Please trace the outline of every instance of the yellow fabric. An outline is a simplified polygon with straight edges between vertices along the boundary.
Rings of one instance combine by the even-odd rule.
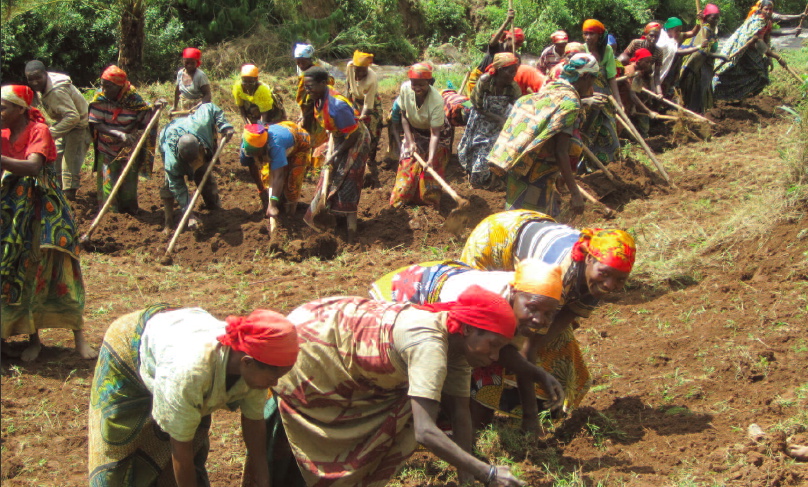
[[[353,55],[353,65],[361,67],[368,67],[372,64],[374,59],[374,55],[370,53],[366,53],[356,50]]]
[[[562,270],[560,266],[548,264],[538,259],[525,259],[517,263],[512,284],[515,290],[533,294],[545,296],[561,300],[563,284],[562,281]]]
[[[494,270],[515,271],[515,265],[513,252],[519,229],[526,223],[532,221],[555,221],[552,217],[539,212],[528,210],[512,210],[494,214],[484,219],[471,233],[463,249],[460,260],[473,267],[485,270]]]
[[[240,73],[241,77],[258,77],[259,73],[259,70],[257,66],[251,64],[247,64],[242,66]]]
[[[246,103],[256,105],[261,113],[269,111],[274,107],[274,98],[271,89],[266,85],[260,82],[253,95],[249,95],[243,91],[241,80],[237,80],[232,87],[232,94],[236,105],[241,106]]]

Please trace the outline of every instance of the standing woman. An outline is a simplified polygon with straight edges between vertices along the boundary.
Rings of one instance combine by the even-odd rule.
[[[761,0],[759,8],[738,28],[724,45],[721,54],[730,60],[718,67],[713,82],[715,98],[719,100],[739,100],[759,94],[770,82],[768,73],[772,63],[769,57],[781,61],[780,56],[771,50],[770,43],[772,26],[773,2],[769,0]],[[753,38],[757,39],[749,45]]]
[[[712,108],[714,103],[713,87],[714,61],[718,47],[718,23],[720,16],[720,8],[713,4],[707,4],[701,14],[701,25],[700,32],[682,47],[698,49],[683,59],[680,74],[679,84],[682,94],[684,106],[690,110],[702,113]]]
[[[89,123],[94,133],[95,161],[94,169],[97,173],[97,196],[99,207],[104,205],[137,143],[141,137],[153,114],[153,107],[142,98],[128,80],[126,72],[112,64],[101,75],[101,90],[96,93],[89,106]],[[135,214],[139,211],[137,190],[138,186],[138,170],[130,170],[121,186],[111,207],[112,211]],[[134,169],[140,168],[140,174],[150,176],[154,158],[158,128],[156,124],[147,136],[145,145],[141,150],[134,164]]]
[[[359,113],[359,118],[369,130],[371,137],[371,144],[369,162],[375,166],[376,155],[381,134],[382,126],[382,104],[381,97],[378,93],[378,79],[374,70],[370,67],[373,63],[374,55],[369,53],[364,53],[357,50],[353,55],[353,59],[347,65],[347,76],[348,98]]]
[[[170,485],[203,487],[210,485],[205,466],[210,444],[209,437],[212,411],[240,408],[242,432],[247,451],[244,485],[269,487],[269,470],[266,454],[266,431],[263,415],[268,390],[296,363],[299,348],[295,327],[281,314],[268,310],[256,310],[247,316],[230,316],[223,322],[200,308],[168,309],[166,305],[158,305],[117,318],[107,329],[95,370],[91,391],[88,424],[89,436],[89,485],[102,487]]]
[[[586,51],[594,56],[598,63],[600,70],[596,76],[593,88],[595,93],[614,96],[618,104],[622,107],[620,100],[617,96],[618,90],[616,79],[617,72],[615,56],[612,48],[607,42],[608,35],[604,24],[594,19],[587,19],[583,25],[583,33]],[[616,154],[620,147],[617,130],[614,108],[607,104],[587,109],[586,120],[581,130],[585,137],[586,144],[597,157],[605,164],[616,160]]]
[[[653,64],[653,84],[649,89],[657,94],[661,94],[661,74],[663,62],[663,49],[657,45],[662,29],[662,24],[655,21],[649,23],[645,26],[643,36],[639,39],[632,40],[618,59],[625,67],[635,56],[638,50],[645,49],[651,53]]]
[[[28,86],[11,85],[2,87],[0,121],[2,128],[2,157],[0,161],[2,180],[0,195],[2,260],[0,266],[2,316],[0,327],[5,353],[5,338],[26,333],[30,338],[29,346],[21,353],[24,361],[35,360],[42,348],[37,330],[48,328],[61,328],[73,330],[76,349],[84,359],[94,358],[97,354],[85,341],[82,329],[85,292],[78,255],[79,249],[76,224],[69,206],[55,180],[53,165],[56,158],[56,148],[44,119],[38,110],[30,106],[35,94]]]
[[[312,67],[319,67],[320,63],[314,56],[315,49],[311,44],[296,44],[294,50],[294,58],[299,79],[296,95],[296,102],[300,108],[301,118],[298,124],[310,134],[311,160],[313,168],[320,168],[324,161],[328,136],[327,131],[319,122],[314,113],[314,101],[304,88],[305,72]],[[333,87],[335,83],[334,79],[330,74],[328,84]]]
[[[560,78],[545,85],[539,93],[520,98],[514,106],[488,157],[492,169],[497,175],[506,175],[506,209],[529,209],[549,214],[554,217],[560,214],[561,202],[557,187],[557,180],[560,173],[571,194],[572,208],[582,211],[584,203],[573,174],[574,163],[581,154],[580,142],[574,132],[583,114],[581,95],[589,91],[599,70],[598,63],[591,54],[580,53],[575,55],[564,65]]]
[[[323,67],[311,67],[305,73],[304,86],[308,95],[312,98],[316,123],[322,126],[334,139],[334,152],[325,164],[330,164],[332,169],[327,189],[327,205],[331,213],[347,217],[348,241],[353,243],[357,228],[357,211],[363,185],[365,168],[370,154],[371,136],[364,124],[358,120],[357,114],[350,102],[329,84],[330,76]],[[326,173],[321,173],[317,193],[325,183],[323,177]]]
[[[260,72],[257,66],[250,64],[244,64],[241,69],[241,80],[235,82],[232,88],[232,95],[241,115],[244,125],[260,123],[267,125],[277,123],[286,119],[286,114],[281,102],[274,94],[269,86],[259,81],[258,77]]]
[[[412,154],[417,153],[442,177],[451,151],[450,143],[453,130],[445,117],[444,102],[440,93],[431,85],[434,83],[432,66],[427,63],[417,63],[410,67],[408,74],[409,82],[402,85],[398,100],[401,106],[404,137],[396,179],[390,200],[391,207],[400,207],[407,204],[420,204],[432,206],[437,210],[440,204],[441,186],[422,167]]]
[[[182,53],[183,63],[183,68],[179,70],[177,74],[173,106],[171,111],[182,110],[189,110],[203,103],[210,103],[212,99],[210,83],[207,76],[199,67],[201,64],[201,51],[196,48],[185,48]]]
[[[466,129],[458,147],[458,156],[461,166],[466,170],[471,184],[476,187],[487,185],[491,179],[488,164],[488,155],[507,118],[512,106],[522,95],[521,88],[514,80],[520,61],[513,53],[499,53],[494,56],[493,63],[486,68],[486,72],[480,77],[473,90],[470,99],[473,106]]]

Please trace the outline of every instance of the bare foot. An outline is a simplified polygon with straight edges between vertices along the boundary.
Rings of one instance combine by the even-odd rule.
[[[808,446],[793,444],[788,446],[786,453],[793,458],[798,461],[804,462],[808,461]]]
[[[42,349],[42,344],[38,338],[33,338],[37,336],[32,334],[29,346],[23,351],[20,357],[22,361],[26,362],[30,362],[36,360]]]
[[[99,352],[96,350],[87,343],[84,337],[82,329],[74,332],[74,336],[75,348],[77,352],[78,352],[82,359],[88,359],[86,360],[97,358]]]

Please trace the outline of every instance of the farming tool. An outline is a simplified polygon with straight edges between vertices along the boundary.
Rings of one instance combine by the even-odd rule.
[[[586,145],[582,145],[583,152],[587,158],[606,174],[610,181],[615,182],[615,177],[611,172],[592,152]]]
[[[304,222],[317,232],[323,232],[326,226],[321,222],[316,221],[320,214],[326,209],[329,187],[331,181],[332,171],[332,165],[335,152],[333,136],[329,135],[327,158],[322,167],[322,186],[318,192],[314,195],[309,208],[304,217]]]
[[[446,218],[445,222],[445,226],[452,234],[458,234],[468,225],[470,217],[467,212],[469,205],[469,201],[458,195],[450,185],[429,165],[422,158],[417,152],[413,152],[413,156],[423,168],[432,176],[457,204],[457,208],[453,209]]]
[[[171,265],[173,261],[172,253],[180,234],[184,228],[191,214],[204,186],[208,180],[211,173],[217,162],[224,147],[232,135],[232,133],[226,136],[221,140],[213,157],[204,174],[202,179],[198,185],[194,194],[180,222],[177,227],[164,255],[160,261],[160,265]]]
[[[646,88],[643,87],[643,92],[650,95],[666,104],[699,121],[707,123],[714,126],[716,123],[699,114],[688,109],[678,104],[663,97],[659,98],[656,94]]]
[[[608,95],[609,100],[615,109],[618,117],[617,117],[628,130],[632,136],[641,146],[645,151],[667,183],[672,187],[676,187],[674,183],[671,181],[669,176],[651,148],[647,144],[622,108],[617,102],[612,95]]]
[[[92,235],[111,206],[126,177],[132,168],[136,159],[140,152],[147,138],[155,125],[159,120],[163,105],[159,105],[154,113],[150,121],[134,149],[110,193],[105,203],[99,213],[93,221],[90,227],[80,238],[80,243],[86,245]]]
[[[788,73],[792,75],[799,84],[801,84],[805,82],[801,76],[792,68],[788,65],[784,59],[778,58],[778,62]]]
[[[795,37],[799,37],[801,33],[802,29],[802,25],[805,19],[805,17],[802,18],[795,31]],[[806,3],[806,7],[804,11],[803,12],[803,16],[808,16],[808,3]]]

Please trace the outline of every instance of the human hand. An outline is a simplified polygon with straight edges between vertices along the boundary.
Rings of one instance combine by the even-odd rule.
[[[544,390],[548,395],[548,399],[545,403],[550,410],[557,410],[563,406],[565,397],[565,393],[559,381],[549,373],[545,373],[543,377],[538,378],[537,382],[541,385]]]
[[[700,48],[702,50],[707,50],[710,44],[708,40],[704,40],[701,45]]]
[[[515,16],[515,10],[509,8],[507,12],[507,19],[509,20],[513,20]]]
[[[522,487],[528,485],[514,476],[511,472],[509,467],[505,466],[496,466],[496,474],[494,478],[486,487]]]
[[[658,113],[654,111],[650,111],[649,114],[650,118],[655,120],[660,116],[659,113]]]
[[[701,11],[697,13],[697,20],[702,21],[704,20],[704,16],[702,11]]]

